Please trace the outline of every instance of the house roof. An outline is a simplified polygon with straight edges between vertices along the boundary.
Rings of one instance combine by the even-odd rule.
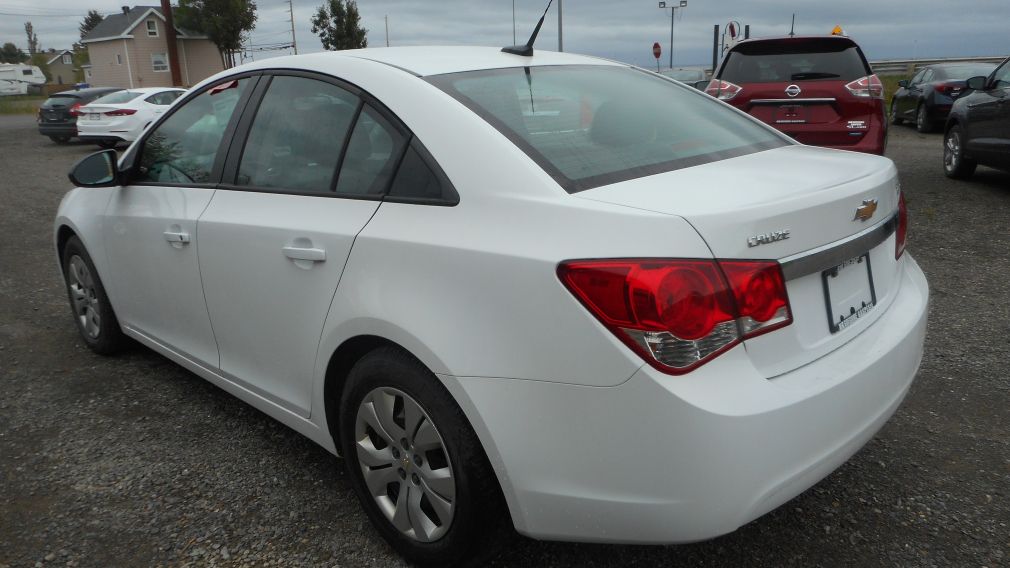
[[[63,55],[68,53],[72,54],[73,52],[66,49],[55,53],[52,58],[47,61],[47,65],[52,64]]]
[[[165,19],[161,10],[160,6],[134,6],[127,12],[121,12],[106,17],[87,34],[81,39],[82,43],[88,43],[113,39],[128,38],[133,29],[152,14],[163,21]],[[202,34],[190,30],[186,30],[176,25],[176,30],[180,38],[205,38]],[[177,12],[173,7],[173,15]]]

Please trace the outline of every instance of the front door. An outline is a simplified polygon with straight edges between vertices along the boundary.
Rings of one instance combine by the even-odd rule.
[[[222,143],[226,129],[252,79],[246,78],[213,88],[186,102],[147,136],[138,148],[139,155],[128,182],[114,193],[107,207],[104,236],[112,274],[107,281],[115,287],[119,320],[124,326],[185,356],[212,367],[218,367],[218,353],[203,294],[198,261],[197,220],[214,197],[214,166],[223,160]]]
[[[222,371],[233,381],[296,414],[308,417],[316,356],[324,321],[355,237],[374,215],[403,143],[400,133],[340,84],[310,77],[280,74],[272,78],[250,125],[243,148],[236,142],[225,176],[233,183],[222,184],[198,223],[201,271],[207,303],[220,351]]]
[[[967,102],[967,109],[970,138],[966,143],[968,150],[984,163],[998,163],[1008,149],[1005,147],[1008,136],[1006,121],[1010,99],[1010,63],[1005,63],[990,76],[985,89],[972,94]]]

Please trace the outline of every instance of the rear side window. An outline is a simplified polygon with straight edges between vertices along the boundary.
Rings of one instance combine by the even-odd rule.
[[[165,106],[169,105],[177,99],[184,92],[180,91],[167,91],[154,94],[146,98],[145,101],[152,104]]]
[[[210,183],[215,161],[225,130],[240,99],[251,80],[247,77],[221,83],[182,104],[146,138],[140,151],[140,165],[134,178],[134,182],[166,184]]]
[[[336,188],[337,194],[354,195],[376,195],[385,193],[402,152],[406,138],[377,112],[369,106],[365,106],[361,112],[346,149]]]
[[[720,79],[737,84],[771,82],[791,82],[811,80],[837,80],[849,82],[871,74],[870,70],[857,46],[848,40],[823,38],[811,39],[803,38],[768,41],[741,44],[729,53],[720,73]]]
[[[330,83],[302,77],[277,76],[272,81],[259,106],[243,152],[236,181],[239,185],[266,188],[284,189],[302,192],[329,193],[343,144],[349,132],[359,105],[358,97]]]
[[[607,184],[739,156],[788,144],[780,135],[693,90],[652,73],[621,66],[572,65],[498,69],[440,75],[426,78],[433,84],[453,96],[511,140],[568,191],[572,193]]]

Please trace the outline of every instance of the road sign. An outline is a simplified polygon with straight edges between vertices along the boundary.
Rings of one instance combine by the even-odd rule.
[[[662,51],[660,44],[658,42],[654,42],[652,49],[653,56],[658,60],[661,57]]]

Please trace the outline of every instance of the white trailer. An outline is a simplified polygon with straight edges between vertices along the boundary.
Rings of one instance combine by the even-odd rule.
[[[35,85],[40,86],[46,84],[46,79],[43,73],[39,67],[25,64],[0,64],[0,96],[19,95],[23,95],[28,94],[30,86]]]

